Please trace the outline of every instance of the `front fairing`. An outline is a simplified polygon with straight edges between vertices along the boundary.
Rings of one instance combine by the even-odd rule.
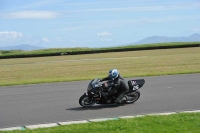
[[[87,95],[95,97],[98,97],[99,96],[98,89],[99,91],[99,87],[103,86],[99,83],[99,79],[94,79],[93,81],[92,79],[88,85],[86,96]]]

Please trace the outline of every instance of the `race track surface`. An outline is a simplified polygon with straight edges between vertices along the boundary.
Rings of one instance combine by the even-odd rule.
[[[152,113],[158,113],[174,111],[191,110],[200,109],[200,74],[188,74],[184,75],[162,76],[143,77],[146,82],[144,86],[140,89],[141,93],[140,99],[136,103],[117,107],[112,105],[96,105],[90,108],[84,108],[80,106],[78,102],[79,98],[86,90],[89,81],[83,81],[60,83],[55,83],[45,84],[16,86],[8,87],[0,87],[0,128],[29,125],[49,123],[58,122],[62,122],[78,120],[87,120],[92,118],[115,117],[129,115],[134,115]]]

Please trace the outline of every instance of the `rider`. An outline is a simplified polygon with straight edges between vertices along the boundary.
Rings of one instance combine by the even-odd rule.
[[[116,98],[114,102],[119,104],[123,103],[126,99],[125,94],[129,89],[128,85],[122,76],[120,75],[118,70],[116,69],[111,69],[108,74],[108,76],[100,80],[101,81],[105,81],[110,80],[114,83],[111,89],[110,89],[106,92],[102,92],[102,96],[104,96],[104,98],[108,98],[107,97],[112,95],[116,95]],[[105,87],[109,85],[108,84],[104,84]]]

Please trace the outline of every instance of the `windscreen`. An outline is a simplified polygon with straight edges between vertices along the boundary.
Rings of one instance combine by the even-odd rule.
[[[99,80],[100,79],[94,79],[91,84],[92,84],[92,88],[95,88],[95,84],[97,84]]]

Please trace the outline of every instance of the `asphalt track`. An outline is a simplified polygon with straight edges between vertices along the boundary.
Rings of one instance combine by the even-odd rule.
[[[19,126],[24,126],[29,125],[50,123],[57,122],[64,122],[78,120],[86,120],[96,118],[112,117],[116,117],[130,115],[135,115],[153,113],[158,113],[175,111],[192,110],[200,110],[200,74],[186,74],[182,75],[164,76],[143,77],[146,82],[144,86],[140,89],[141,93],[140,99],[136,103],[117,107],[112,105],[96,105],[90,108],[81,108],[78,102],[79,98],[86,90],[87,85],[89,81],[83,81],[60,83],[41,84],[35,85],[24,85],[8,87],[0,87],[0,128]]]

